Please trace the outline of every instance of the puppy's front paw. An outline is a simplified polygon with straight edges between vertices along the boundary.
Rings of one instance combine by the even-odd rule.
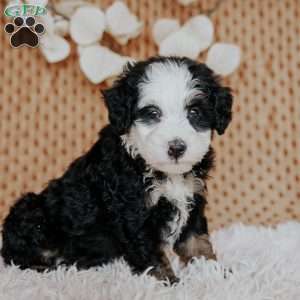
[[[194,257],[199,257],[203,256],[207,259],[217,260],[211,243],[207,234],[198,235],[194,234],[195,235],[192,235],[187,239],[183,242],[176,244],[174,249],[175,251],[179,256],[181,261],[185,264],[186,264]]]
[[[175,275],[171,269],[170,268],[166,268],[159,266],[157,267],[156,267],[149,272],[150,275],[155,277],[157,280],[167,282],[165,283],[169,282],[172,285],[179,282],[179,278],[175,276]]]

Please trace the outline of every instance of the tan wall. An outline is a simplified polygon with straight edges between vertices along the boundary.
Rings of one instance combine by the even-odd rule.
[[[208,213],[211,229],[238,221],[253,223],[273,224],[280,221],[300,218],[300,153],[300,0],[224,0],[217,11],[211,16],[216,27],[216,40],[237,43],[242,48],[243,60],[240,69],[226,81],[233,89],[235,94],[234,119],[230,128],[224,136],[216,136],[214,142],[217,155],[217,166],[209,183],[209,202]],[[100,98],[99,87],[89,83],[80,72],[74,44],[71,57],[64,62],[52,65],[47,64],[38,49],[11,49],[8,36],[0,29],[0,219],[5,216],[10,206],[20,194],[29,191],[40,191],[51,177],[60,175],[71,161],[86,150],[96,138],[97,133],[106,120],[106,113]],[[214,1],[198,1],[198,4],[183,9],[175,0],[147,0],[127,1],[131,9],[144,21],[146,26],[141,36],[124,47],[119,46],[109,38],[105,38],[105,44],[122,53],[142,59],[157,53],[150,34],[151,24],[159,17],[176,17],[183,21],[190,16],[197,14],[213,5]],[[107,5],[110,1],[97,1]],[[1,29],[5,21],[2,16],[1,23]],[[1,12],[4,4],[0,4]]]

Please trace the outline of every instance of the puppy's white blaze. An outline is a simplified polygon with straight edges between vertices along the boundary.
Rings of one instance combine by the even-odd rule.
[[[140,98],[138,102],[138,107],[141,108],[150,105],[156,105],[161,110],[162,114],[160,122],[153,124],[148,124],[137,121],[130,130],[129,134],[122,137],[123,141],[128,152],[135,156],[139,154],[144,158],[148,165],[169,174],[181,174],[190,171],[195,163],[199,162],[208,151],[211,139],[211,133],[210,129],[199,131],[197,132],[192,126],[187,118],[186,106],[192,98],[202,93],[200,89],[196,88],[197,80],[193,79],[192,75],[185,64],[180,64],[170,62],[166,63],[157,62],[152,64],[146,69],[145,76],[139,85]],[[168,155],[168,143],[176,138],[180,138],[186,143],[187,149],[183,156],[175,163]]]
[[[191,74],[185,64],[180,65],[176,63],[162,63],[158,62],[150,65],[146,71],[144,80],[139,85],[141,97],[137,107],[142,107],[150,104],[154,104],[170,113],[175,112],[173,113],[183,112],[184,107],[191,97],[195,96],[197,94],[201,93],[201,90],[195,88],[197,80],[193,79]]]

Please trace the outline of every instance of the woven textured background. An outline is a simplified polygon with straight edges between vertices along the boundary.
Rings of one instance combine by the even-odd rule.
[[[249,223],[273,224],[286,219],[300,219],[300,13],[300,0],[225,0],[211,17],[215,25],[217,41],[237,43],[241,47],[243,55],[242,63],[238,71],[225,80],[234,90],[235,98],[233,122],[224,136],[216,136],[213,143],[217,154],[216,168],[209,183],[209,204],[207,212],[212,229],[238,221]],[[99,130],[106,121],[106,112],[100,98],[99,87],[89,83],[81,73],[74,44],[71,56],[65,61],[54,65],[47,64],[38,49],[12,49],[9,44],[9,38],[2,29],[6,20],[1,16],[0,46],[0,220],[5,216],[11,204],[25,191],[40,191],[50,179],[61,174],[72,160],[87,150],[96,138]],[[128,0],[128,5],[146,24],[141,36],[122,47],[106,36],[103,43],[118,52],[140,59],[146,58],[158,52],[151,38],[151,26],[158,17],[175,17],[183,21],[215,5],[213,0],[202,1],[185,8],[181,6],[174,0]],[[104,8],[113,1],[97,1]],[[2,0],[0,5],[1,13],[4,8]]]

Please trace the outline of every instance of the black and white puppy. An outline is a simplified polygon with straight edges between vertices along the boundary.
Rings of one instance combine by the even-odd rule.
[[[141,272],[153,265],[152,274],[161,279],[168,278],[176,281],[165,250],[170,248],[176,252],[184,262],[188,262],[191,257],[204,255],[208,258],[215,258],[208,236],[207,224],[204,212],[206,187],[205,182],[213,165],[214,154],[210,145],[214,129],[222,135],[231,119],[232,96],[229,88],[221,86],[219,80],[208,67],[186,58],[168,57],[157,57],[127,66],[122,74],[110,89],[103,91],[104,99],[108,109],[110,124],[101,130],[99,139],[87,153],[73,162],[62,177],[51,181],[45,189],[39,194],[30,193],[23,196],[11,209],[3,225],[3,243],[2,254],[7,264],[14,263],[22,268],[51,269],[59,264],[70,265],[76,263],[79,268],[85,268],[102,265],[123,256],[135,272]]]

